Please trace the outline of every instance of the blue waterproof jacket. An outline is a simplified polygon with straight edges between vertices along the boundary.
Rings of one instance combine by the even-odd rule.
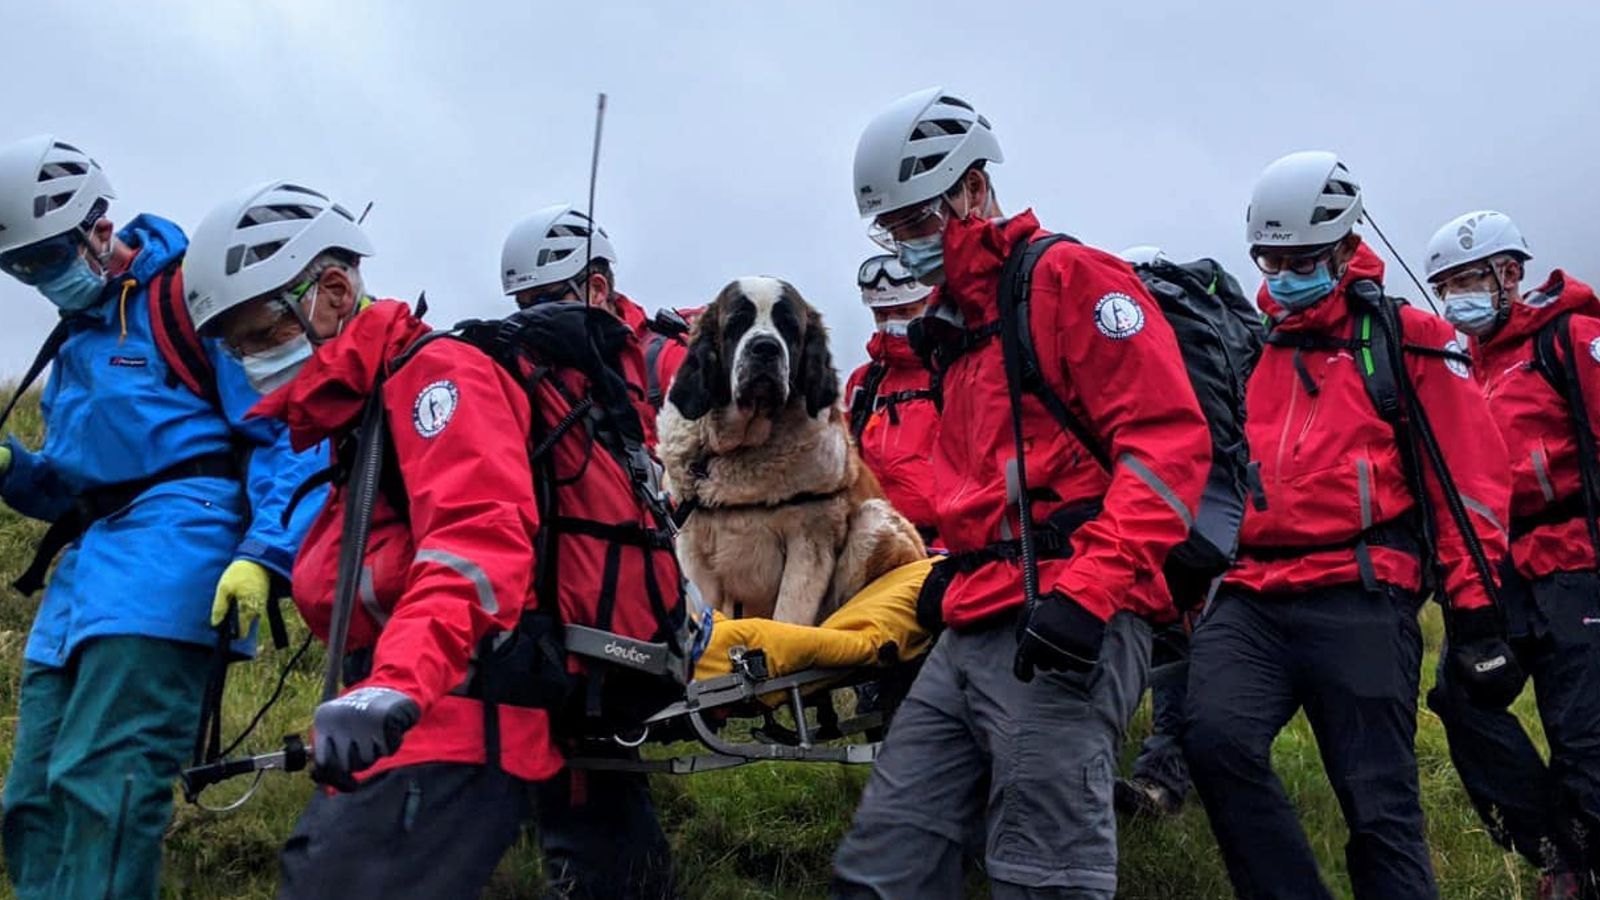
[[[232,560],[252,560],[287,580],[303,535],[327,495],[322,490],[305,498],[286,528],[280,521],[294,489],[328,463],[325,447],[294,454],[282,423],[245,416],[259,398],[240,366],[216,341],[205,341],[215,371],[221,411],[168,377],[170,370],[153,337],[146,289],[154,276],[180,261],[188,240],[174,222],[142,214],[121,231],[118,237],[139,251],[127,272],[109,283],[103,303],[74,317],[72,328],[55,361],[41,400],[47,435],[42,450],[34,454],[9,437],[14,460],[0,487],[4,502],[25,515],[53,522],[83,490],[146,478],[189,459],[237,450],[244,454],[243,481],[211,477],[189,478],[157,484],[129,505],[95,523],[62,556],[48,585],[24,654],[29,662],[63,667],[81,641],[107,635],[139,635],[207,645],[217,640],[209,619],[217,581]],[[253,636],[234,645],[239,654],[253,652]]]

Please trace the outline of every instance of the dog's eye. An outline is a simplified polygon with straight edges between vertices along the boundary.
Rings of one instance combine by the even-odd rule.
[[[801,329],[801,325],[799,317],[792,304],[784,301],[774,305],[771,314],[773,324],[784,337],[791,340],[799,339]]]
[[[753,305],[747,302],[739,305],[730,313],[725,322],[725,334],[730,339],[736,339],[752,326],[755,318],[755,311]]]

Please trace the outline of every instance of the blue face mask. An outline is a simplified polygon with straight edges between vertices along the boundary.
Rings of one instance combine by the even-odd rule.
[[[897,257],[904,268],[924,284],[936,285],[943,281],[943,234],[935,234],[925,237],[913,238],[897,242]]]
[[[1481,292],[1450,294],[1445,302],[1443,313],[1445,319],[1464,333],[1474,336],[1482,336],[1493,330],[1499,317],[1492,292]]]
[[[69,313],[83,311],[97,304],[103,296],[107,282],[105,276],[94,271],[86,259],[80,257],[59,275],[36,286],[39,292],[60,309]]]
[[[1335,285],[1327,261],[1319,264],[1311,274],[1302,275],[1286,269],[1278,273],[1267,276],[1266,281],[1270,295],[1289,312],[1305,310],[1333,292]]]

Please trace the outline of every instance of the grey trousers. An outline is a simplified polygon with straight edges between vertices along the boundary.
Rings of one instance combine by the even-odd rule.
[[[1003,616],[981,630],[943,633],[895,718],[851,828],[834,859],[833,896],[843,898],[960,898],[963,890],[962,856],[967,836],[981,823],[985,833],[984,856],[994,898],[1111,898],[1116,892],[1117,850],[1112,795],[1120,739],[1144,689],[1150,650],[1150,629],[1142,620],[1123,612],[1110,620],[1097,668],[1087,676],[1041,673],[1030,683],[1021,683],[1011,674],[1016,645],[1014,616]]]

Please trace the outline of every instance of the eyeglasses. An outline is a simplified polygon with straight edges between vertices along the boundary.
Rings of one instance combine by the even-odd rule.
[[[266,302],[271,310],[270,314],[259,316],[254,322],[246,323],[229,322],[224,328],[222,342],[226,350],[236,359],[269,351],[283,343],[289,335],[290,325],[304,331],[304,324],[291,306],[291,302],[281,297]]]
[[[58,277],[76,261],[83,243],[81,236],[75,231],[69,232],[0,254],[0,269],[25,285],[34,286]]]
[[[937,227],[929,227],[937,221],[942,222],[942,198],[934,198],[921,206],[904,208],[886,213],[874,219],[868,230],[869,238],[885,250],[895,252],[900,239],[926,236],[937,231]]]
[[[1459,272],[1434,283],[1432,287],[1436,296],[1443,301],[1450,293],[1468,292],[1481,287],[1485,282],[1495,278],[1496,273],[1491,266],[1487,265]],[[1500,286],[1496,280],[1496,287]]]
[[[1309,248],[1276,249],[1272,248],[1252,248],[1251,255],[1252,259],[1263,274],[1270,275],[1278,274],[1286,270],[1301,275],[1310,275],[1319,264],[1331,257],[1339,243],[1335,242],[1330,244]]]

